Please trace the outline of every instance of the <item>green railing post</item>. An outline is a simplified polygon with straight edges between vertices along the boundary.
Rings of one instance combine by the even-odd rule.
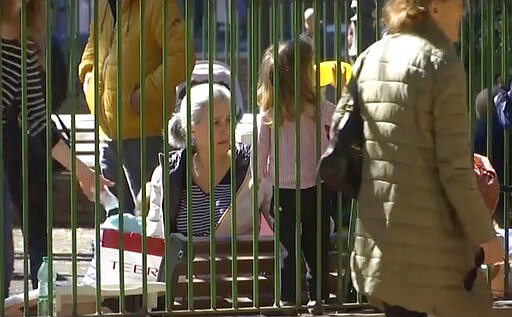
[[[53,258],[53,213],[52,191],[53,185],[52,178],[52,149],[50,146],[46,146],[46,193],[47,197],[46,202],[46,218],[47,248],[49,263],[48,275],[49,277],[53,276],[54,271]],[[46,101],[45,122],[46,120],[45,139],[47,145],[51,144],[52,136],[52,121],[51,117],[52,111],[52,100],[51,79],[51,60],[52,52],[51,45],[46,45],[45,64],[46,73],[45,78],[47,84],[45,85],[46,91]],[[52,1],[46,1],[46,6],[40,9],[45,10],[46,30],[46,34],[52,34]],[[53,294],[55,286],[53,283],[48,283],[48,294]],[[53,305],[49,305],[49,315],[55,314]],[[33,208],[36,206],[29,206],[29,208]],[[27,231],[27,237],[29,234]]]
[[[77,105],[78,101],[75,83],[75,69],[71,66],[76,64],[77,19],[77,1],[68,0],[69,10],[69,35],[68,44],[69,50],[68,63],[69,67],[68,74],[68,95],[71,101],[71,128],[70,135],[71,165],[70,176],[71,180],[70,185],[70,207],[71,243],[72,272],[71,276],[72,290],[72,315],[76,316],[78,312],[77,302],[78,296],[78,292],[77,288],[78,282],[77,253],[78,255],[77,240],[77,212],[76,208],[77,194],[75,184],[77,183],[76,172],[76,129],[75,114],[77,110]]]
[[[273,193],[274,197],[273,201],[274,203],[273,209],[275,221],[274,230],[274,292],[275,306],[280,307],[279,301],[281,296],[280,283],[281,276],[280,267],[281,250],[280,239],[280,211],[279,188],[276,184],[279,179],[279,135],[277,130],[278,124],[280,121],[280,114],[279,107],[274,106],[273,110],[272,131],[271,136],[274,141],[273,153],[274,161],[274,189]],[[278,32],[279,18],[277,1],[273,0],[271,8],[271,16],[273,52],[273,75],[273,87],[277,87],[279,82],[279,74],[278,55],[279,43]],[[274,88],[273,99],[273,104],[276,105],[279,103],[279,91]]]
[[[116,124],[117,152],[117,157],[122,159],[123,155],[123,135],[122,137],[123,123],[122,103],[123,97],[123,71],[122,67],[118,67],[116,75],[116,104],[117,120]],[[109,52],[110,54],[114,53],[119,66],[122,65],[123,51],[122,35],[124,31],[122,16],[122,7],[125,2],[120,1],[116,1],[116,10],[115,37],[113,42],[115,47],[115,52]],[[124,313],[126,312],[125,294],[125,286],[124,265],[119,265],[119,288],[120,292],[119,301],[119,312]],[[120,233],[124,233],[124,210],[126,206],[124,206],[124,195],[130,195],[130,193],[125,193],[123,186],[118,186],[119,208],[118,212],[119,218],[119,227],[118,229]],[[124,264],[124,244],[123,235],[119,234],[119,262]],[[116,163],[117,167],[118,183],[121,183],[124,173],[121,159],[118,159]]]
[[[229,58],[230,72],[231,76],[230,81],[231,92],[230,107],[230,137],[231,153],[236,153],[236,145],[235,132],[237,121],[236,119],[237,115],[236,110],[237,110],[235,89],[236,85],[237,66],[238,64],[236,58],[237,54],[236,45],[236,28],[238,19],[235,8],[235,2],[230,0],[229,7],[229,29],[226,25],[226,34],[229,34],[229,41],[225,40],[225,50],[227,50],[228,44],[230,53]],[[238,309],[238,286],[236,276],[238,275],[237,250],[237,220],[236,185],[236,168],[230,168],[231,202],[231,251],[232,259],[231,272],[232,276],[231,283],[232,308],[235,310]],[[231,167],[236,167],[236,156],[231,154]],[[226,54],[226,61],[227,59],[227,52]]]
[[[96,171],[100,171],[99,156],[98,157],[99,149],[99,112],[100,106],[99,95],[99,91],[97,87],[99,83],[99,15],[98,0],[95,0],[93,7],[93,23],[94,43],[93,47],[94,51],[93,60],[93,68],[95,84],[94,97],[94,126],[95,132],[94,136],[95,142],[95,158],[94,167]],[[101,315],[101,254],[99,245],[98,245],[101,240],[100,227],[102,216],[99,201],[99,190],[95,190],[94,200],[95,228],[95,250],[96,284],[96,313]],[[95,179],[95,188],[99,188],[99,174],[96,172]]]
[[[2,119],[0,122],[0,158],[2,158],[0,161],[0,179],[2,179],[0,186],[0,208],[1,212],[0,221],[0,227],[2,231],[2,240],[5,236],[5,233],[3,232],[6,228],[6,220],[5,214],[10,211],[4,209],[9,207],[9,201],[6,201],[9,195],[4,195],[5,190],[8,190],[8,186],[3,186],[7,183],[5,180],[7,176],[4,172],[4,162],[3,158],[4,153],[3,148],[3,134],[4,124]],[[5,294],[6,290],[4,286],[8,282],[5,278],[6,274],[2,273],[0,276],[0,298],[3,299],[8,294]],[[5,251],[0,252],[0,272],[5,272],[6,269],[5,264],[6,259],[5,255]],[[0,4],[0,24],[2,23],[3,17],[3,9]],[[4,300],[0,300],[0,311],[4,311]],[[3,106],[0,106],[0,118],[3,118],[4,115]],[[3,105],[3,94],[0,94],[0,105]],[[0,70],[3,66],[3,60],[0,55]],[[0,84],[3,80],[3,72],[0,72]],[[4,251],[5,249],[5,242],[4,244]],[[13,228],[8,228],[11,230]],[[12,210],[11,215],[12,217]]]
[[[502,1],[501,28],[501,42],[502,72],[501,72],[504,82],[508,84],[510,64],[509,65],[510,59],[509,55],[511,51],[511,44],[509,40],[511,23],[511,1]],[[509,238],[510,216],[509,205],[510,207],[510,194],[502,195],[504,214],[503,212],[504,234],[504,277],[504,297],[509,299],[512,294],[510,288],[511,282],[510,258],[508,250],[510,250]],[[504,178],[502,182],[505,185],[510,185],[511,180],[509,174],[511,169],[510,164],[510,153],[509,151],[511,146],[510,141],[510,129],[503,131],[504,136],[503,137],[503,162],[507,162],[509,164],[504,164],[503,172]]]
[[[26,13],[27,7],[27,0],[22,0],[21,15],[21,99],[21,131],[28,131],[27,116],[27,103],[28,99],[27,84],[27,33],[27,17]],[[20,207],[22,208],[23,220],[22,226],[24,235],[27,235],[29,231],[28,220],[29,222],[28,203],[28,158],[26,155],[22,155],[22,203]],[[29,311],[29,289],[28,278],[29,274],[24,274],[24,311]],[[28,259],[28,239],[23,239],[23,272],[29,272]],[[26,133],[22,133],[21,144],[22,153],[27,153],[28,149],[28,137]]]
[[[296,183],[295,186],[295,207],[294,232],[295,264],[296,268],[295,281],[296,288],[295,299],[295,303],[300,306],[301,300],[302,271],[301,232],[301,217],[302,213],[301,202],[301,169],[300,128],[300,119],[295,120],[295,168],[294,170]],[[309,71],[300,68],[300,34],[302,26],[299,25],[299,21],[304,21],[301,17],[303,10],[299,12],[296,1],[295,0],[292,10],[292,37],[295,39],[294,44],[294,88],[295,92],[294,97],[294,106],[296,118],[301,112],[301,108],[300,71]],[[315,11],[314,18],[314,39],[317,41],[316,34],[319,33],[317,25],[319,25],[318,11]],[[278,135],[279,124],[275,120],[273,127]],[[275,160],[278,162],[281,159],[276,152]],[[275,186],[278,187],[279,178],[275,178]],[[276,103],[274,109],[278,108]],[[315,40],[315,44],[319,43]]]
[[[208,135],[209,151],[208,155],[209,165],[209,190],[210,195],[209,199],[210,221],[210,299],[211,309],[214,310],[217,308],[216,297],[216,242],[215,230],[216,226],[215,221],[215,204],[214,200],[215,186],[215,159],[213,151],[214,133],[213,126],[214,114],[213,85],[209,84],[208,114],[208,120],[209,124]],[[208,82],[213,83],[213,61],[215,60],[216,52],[215,38],[216,22],[215,18],[216,4],[213,0],[208,0],[208,66]]]
[[[147,215],[146,190],[145,180],[147,179],[146,174],[146,127],[145,123],[146,117],[145,94],[145,69],[144,65],[145,57],[145,14],[145,1],[139,1],[139,20],[140,26],[139,49],[139,83],[139,108],[140,118],[139,122],[140,126],[140,146],[141,150],[140,155],[140,169],[141,191],[141,209],[140,211],[141,215]],[[142,255],[142,266],[144,274],[142,274],[142,287],[143,291],[142,298],[142,307],[143,311],[147,311],[148,306],[147,289],[148,291],[147,268],[147,251],[146,228],[146,217],[142,216]],[[165,17],[161,24],[165,24]],[[166,112],[163,112],[165,117]],[[165,58],[165,55],[161,57]]]
[[[250,109],[252,113],[252,154],[251,158],[253,162],[258,162],[258,139],[257,118],[259,111],[257,104],[257,81],[256,77],[258,72],[258,64],[260,52],[258,44],[258,27],[257,29],[258,16],[260,1],[251,1],[249,9],[250,11],[248,15],[249,19],[248,40],[248,53],[249,77],[248,81],[249,91]],[[253,258],[253,305],[256,309],[260,307],[259,287],[259,260],[258,262],[259,247],[255,232],[253,232],[253,242],[252,246]],[[253,228],[259,228],[260,223],[259,220],[258,192],[259,184],[255,181],[252,193],[252,200]],[[253,164],[252,169],[254,179],[259,179],[259,175],[258,164]]]

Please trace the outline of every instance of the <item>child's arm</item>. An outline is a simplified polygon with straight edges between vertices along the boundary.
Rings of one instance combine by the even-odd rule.
[[[271,144],[270,142],[271,138],[271,129],[269,125],[264,123],[265,121],[266,115],[261,112],[258,116],[258,149],[257,147],[258,155],[258,170],[260,178],[264,178],[269,175],[268,160],[270,156]]]

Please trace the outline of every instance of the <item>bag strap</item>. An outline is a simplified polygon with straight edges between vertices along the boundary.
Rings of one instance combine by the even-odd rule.
[[[70,146],[71,140],[71,136],[70,131],[64,123],[60,116],[56,113],[54,113],[54,114],[58,121],[61,127],[61,132],[65,135],[66,139],[64,139],[64,142],[69,146]]]
[[[354,64],[355,68],[355,72],[353,67],[353,74],[352,79],[347,85],[347,89],[351,95],[353,97],[354,101],[353,107],[355,108],[361,106],[359,105],[358,82],[359,76],[363,67],[366,58],[370,49],[370,47],[363,52],[361,53]]]
[[[336,132],[339,124],[344,114],[347,110],[347,106],[351,107],[353,111],[360,111],[360,103],[358,89],[358,81],[360,73],[369,50],[370,50],[371,46],[360,54],[353,65],[353,74],[352,78],[349,83],[345,86],[344,90],[337,104],[334,112],[329,134],[330,139],[335,139]]]
[[[116,0],[108,0],[108,2],[111,12],[113,16],[114,26],[116,23]]]

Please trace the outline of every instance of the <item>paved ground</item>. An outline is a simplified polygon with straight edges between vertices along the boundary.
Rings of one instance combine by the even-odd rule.
[[[55,270],[64,277],[71,279],[72,267],[71,257],[72,241],[71,230],[67,229],[53,229],[53,249]],[[77,265],[77,270],[80,281],[87,268],[92,258],[92,254],[91,243],[94,238],[94,229],[77,228],[77,240],[76,242],[78,258]],[[15,258],[15,275],[14,280],[11,285],[11,293],[19,293],[23,292],[23,240],[21,230],[15,228],[14,233]]]

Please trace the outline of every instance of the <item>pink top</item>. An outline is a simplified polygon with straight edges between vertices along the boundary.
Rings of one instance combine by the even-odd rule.
[[[302,114],[300,120],[300,188],[304,189],[316,186],[317,168],[318,163],[316,149],[316,122],[311,118]],[[295,149],[295,121],[285,121],[279,128],[279,188],[290,189],[296,188],[295,171],[296,162]],[[273,126],[267,124],[263,124],[263,120],[267,114],[261,114],[259,117],[258,128],[258,160],[259,172],[262,178],[268,177],[273,182],[274,174],[274,141],[271,131]],[[320,155],[324,152],[328,144],[328,134],[334,110],[334,105],[326,100],[322,100],[320,104],[321,120]]]

